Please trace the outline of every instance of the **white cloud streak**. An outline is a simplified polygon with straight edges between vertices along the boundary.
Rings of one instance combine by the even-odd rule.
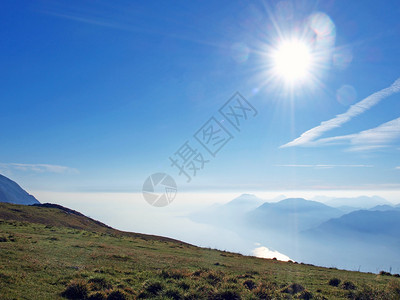
[[[398,118],[380,125],[377,127],[370,129],[354,134],[347,135],[321,139],[311,143],[317,145],[340,144],[349,144],[352,151],[371,150],[382,148],[386,147],[400,138],[400,118]]]
[[[271,259],[275,258],[278,260],[283,261],[287,261],[291,260],[289,257],[279,252],[274,250],[270,250],[269,248],[263,246],[255,248],[252,252],[252,256],[253,255],[260,258],[266,258]]]
[[[42,173],[59,173],[57,174],[66,173],[78,173],[80,172],[76,169],[64,166],[57,165],[43,164],[32,164],[12,163],[0,163],[0,168],[7,169],[7,170],[11,169],[21,171],[33,172]]]
[[[301,136],[290,142],[279,147],[281,148],[300,146],[314,146],[320,144],[316,139],[326,132],[339,127],[346,123],[355,117],[363,113],[379,103],[384,99],[400,91],[400,78],[398,78],[392,85],[373,94],[353,105],[344,113],[337,116],[327,121],[321,122],[321,124],[301,134]],[[357,137],[356,135],[352,135],[330,138],[329,142],[352,139],[353,137]],[[364,137],[366,137],[364,132]]]

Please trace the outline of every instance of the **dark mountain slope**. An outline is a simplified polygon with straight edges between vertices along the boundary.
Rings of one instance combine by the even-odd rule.
[[[24,190],[15,182],[8,178],[0,174],[0,202],[28,205],[41,203],[33,196],[29,194]]]

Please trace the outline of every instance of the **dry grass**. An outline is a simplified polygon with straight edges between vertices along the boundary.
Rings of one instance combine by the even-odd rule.
[[[134,299],[147,298],[170,299],[311,299],[400,299],[400,278],[389,276],[336,270],[313,266],[262,259],[209,249],[200,248],[169,239],[145,236],[137,234],[118,234],[107,227],[97,231],[92,227],[88,230],[44,224],[26,223],[26,217],[22,217],[20,221],[0,220],[0,294],[2,299],[63,299],[76,295],[88,299]],[[41,208],[21,207],[19,214],[27,214],[42,210],[39,215],[50,219],[59,216],[54,208]],[[333,277],[341,281],[337,286],[328,284]],[[70,216],[72,224],[76,225],[75,217]],[[0,215],[5,216],[3,209],[0,205]]]

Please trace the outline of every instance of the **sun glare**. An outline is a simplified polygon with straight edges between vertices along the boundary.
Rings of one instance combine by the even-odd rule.
[[[273,52],[272,57],[273,71],[275,75],[292,84],[297,82],[306,80],[309,76],[311,71],[312,63],[312,55],[310,47],[305,43],[301,41],[297,40],[291,40],[282,42]]]

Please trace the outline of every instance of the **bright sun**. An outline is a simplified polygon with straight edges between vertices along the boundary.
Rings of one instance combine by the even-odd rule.
[[[311,51],[307,44],[301,41],[297,40],[287,40],[289,41],[284,41],[273,51],[272,56],[273,71],[275,75],[280,77],[287,82],[292,84],[297,82],[302,81],[308,78],[310,74],[312,63],[312,56]]]

